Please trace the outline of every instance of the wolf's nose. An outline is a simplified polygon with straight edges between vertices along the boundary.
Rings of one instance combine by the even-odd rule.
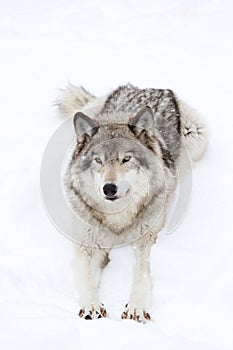
[[[103,190],[103,191],[106,196],[106,197],[111,198],[115,197],[115,196],[117,192],[117,186],[115,184],[111,183],[108,183],[104,185]]]

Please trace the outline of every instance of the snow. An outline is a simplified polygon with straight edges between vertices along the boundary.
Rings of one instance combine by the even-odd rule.
[[[217,350],[233,349],[233,284],[232,185],[233,164],[232,159],[232,112],[233,50],[232,43],[233,21],[233,5],[231,0],[176,0],[156,1],[150,0],[88,1],[54,0],[34,2],[10,0],[0,3],[0,40],[1,60],[0,113],[1,117],[0,140],[1,169],[0,173],[1,187],[0,306],[0,347],[5,350],[20,349],[91,349],[138,349],[142,347],[161,350]],[[111,261],[104,271],[100,289],[102,299],[109,313],[109,319],[88,322],[77,318],[78,304],[72,276],[72,243],[56,231],[45,214],[40,195],[39,176],[41,159],[48,140],[63,121],[52,105],[59,91],[68,81],[85,86],[96,95],[101,95],[120,84],[130,82],[141,87],[171,88],[202,113],[210,130],[210,141],[208,150],[203,160],[193,171],[192,201],[184,221],[172,235],[161,233],[157,245],[152,248],[151,261],[154,286],[151,314],[154,321],[146,325],[121,320],[120,316],[129,294],[134,262],[132,247],[119,248],[111,252]]]

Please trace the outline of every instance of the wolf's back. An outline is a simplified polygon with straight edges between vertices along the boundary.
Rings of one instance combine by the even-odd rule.
[[[98,119],[100,114],[115,115],[123,112],[130,115],[135,114],[141,108],[146,105],[150,106],[154,112],[156,120],[156,125],[161,134],[164,139],[170,153],[174,158],[178,157],[180,150],[180,137],[181,137],[190,154],[192,161],[196,162],[201,158],[206,148],[208,139],[206,128],[197,112],[181,100],[176,98],[172,90],[164,89],[139,89],[130,84],[124,85],[119,87],[106,96],[97,98],[81,86],[79,87],[69,84],[63,91],[58,103],[58,107],[64,116],[73,117],[76,112],[87,109],[87,114],[91,117]]]

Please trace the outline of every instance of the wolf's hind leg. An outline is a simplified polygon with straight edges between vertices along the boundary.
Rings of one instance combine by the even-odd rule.
[[[126,304],[125,309],[122,315],[122,319],[131,319],[136,321],[145,323],[146,321],[150,320],[150,316],[147,310],[150,306],[152,289],[152,283],[150,269],[150,260],[149,262],[151,247],[155,243],[157,235],[156,233],[146,233],[143,237],[136,241],[134,245],[136,257],[136,264],[134,274],[134,278],[131,290],[131,292],[128,304]]]
[[[208,139],[208,134],[207,129],[201,118],[196,110],[191,107],[181,100],[178,100],[178,104],[181,115],[181,125],[182,139],[185,147],[188,151],[191,159],[194,163],[200,160],[204,153],[207,145]]]
[[[106,317],[107,314],[103,304],[100,302],[99,298],[98,287],[100,279],[102,269],[108,262],[108,252],[104,250],[96,248],[92,248],[76,245],[75,248],[75,263],[74,267],[75,271],[75,277],[80,297],[79,300],[81,308],[79,316],[84,318],[88,320],[99,318]]]

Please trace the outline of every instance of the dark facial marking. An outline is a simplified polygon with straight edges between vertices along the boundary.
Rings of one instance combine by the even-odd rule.
[[[92,161],[92,159],[91,158],[86,156],[86,158],[84,155],[84,158],[80,160],[80,170],[83,172],[90,168]]]

